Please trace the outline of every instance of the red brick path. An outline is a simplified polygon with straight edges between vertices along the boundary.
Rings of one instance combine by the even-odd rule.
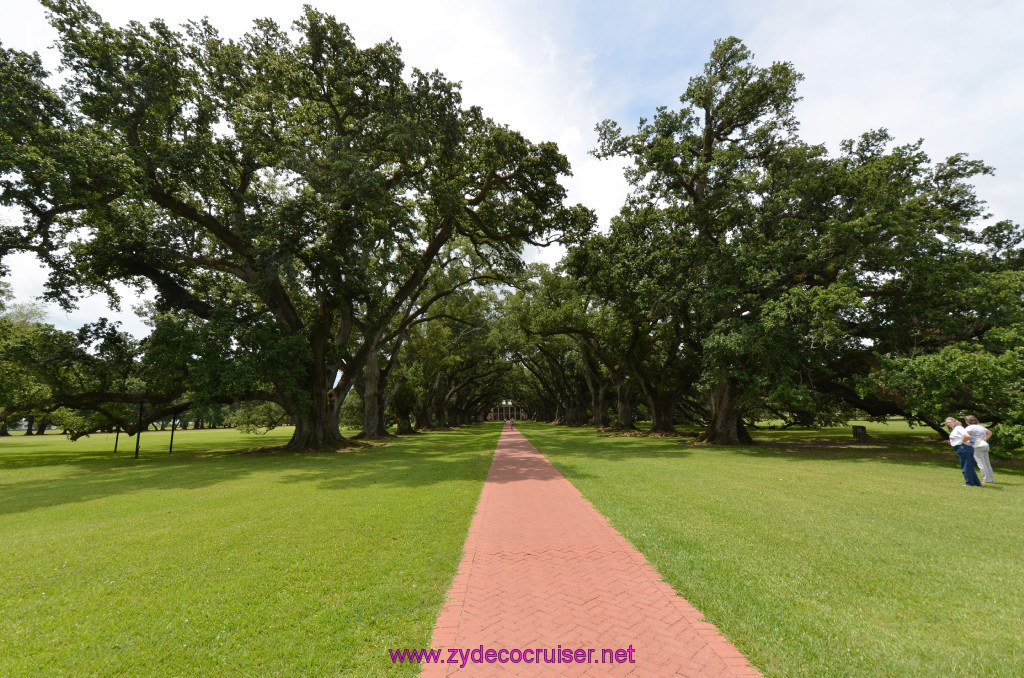
[[[501,436],[465,546],[465,554],[433,633],[432,647],[443,649],[442,660],[449,658],[448,648],[479,649],[572,648],[595,649],[594,658],[599,663],[602,649],[634,648],[635,663],[609,664],[538,664],[514,663],[423,664],[422,676],[728,676],[761,676],[710,623],[700,621],[701,614],[674,591],[644,559],[519,432],[506,430]]]

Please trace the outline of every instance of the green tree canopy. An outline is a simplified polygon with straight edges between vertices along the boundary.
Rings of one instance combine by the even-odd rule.
[[[68,306],[84,291],[103,291],[116,298],[113,282],[156,290],[155,310],[192,339],[191,360],[221,366],[200,370],[198,383],[149,385],[152,402],[171,402],[181,394],[278,403],[298,424],[290,446],[304,450],[337,443],[339,404],[392,321],[415,296],[445,247],[457,239],[477,257],[494,266],[516,266],[521,244],[590,225],[586,210],[565,208],[559,178],[569,165],[552,143],[535,144],[462,103],[457,86],[438,73],[406,72],[397,45],[390,42],[359,49],[345,24],[307,7],[289,32],[264,19],[239,40],[225,39],[205,20],[174,30],[161,21],[115,28],[78,0],[46,0],[67,78],[60,90],[51,87],[37,57],[5,49],[0,63],[4,132],[0,164],[0,203],[20,208],[25,221],[0,232],[0,255],[16,250],[35,251],[51,268],[48,297]]]
[[[993,269],[990,242],[1016,238],[1012,225],[977,228],[984,209],[970,181],[991,169],[958,153],[942,162],[930,161],[919,142],[897,146],[883,129],[844,143],[838,156],[799,140],[793,112],[800,77],[789,63],[756,66],[748,49],[735,37],[718,41],[702,74],[692,78],[677,110],[660,107],[651,120],[642,119],[635,134],[625,134],[613,121],[600,124],[598,156],[622,155],[633,162],[626,175],[635,190],[608,234],[595,234],[569,253],[566,266],[588,292],[609,306],[639,340],[630,365],[648,395],[657,430],[671,430],[673,413],[682,402],[692,412],[707,412],[706,441],[728,443],[747,440],[742,417],[809,388],[838,397],[874,415],[908,413],[904,400],[856,389],[856,379],[879,367],[881,359],[931,351],[989,330],[1021,304],[1012,294],[989,297],[975,322],[957,322],[966,300],[937,292],[971,288]]]

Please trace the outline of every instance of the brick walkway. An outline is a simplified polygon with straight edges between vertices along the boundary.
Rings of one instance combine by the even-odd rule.
[[[519,432],[506,430],[501,436],[465,546],[465,554],[433,633],[432,647],[443,649],[442,662],[449,657],[448,648],[486,649],[564,648],[594,650],[594,662],[601,661],[601,649],[633,649],[634,663],[579,664],[511,663],[423,664],[422,676],[696,676],[760,676],[712,624],[700,621],[701,614],[674,591],[645,560]]]

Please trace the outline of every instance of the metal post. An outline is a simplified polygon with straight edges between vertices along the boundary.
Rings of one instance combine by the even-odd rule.
[[[140,402],[139,406],[138,425],[136,440],[135,454],[134,458],[138,459],[142,426],[142,417],[143,413],[144,403]]]
[[[169,451],[169,455],[173,450],[173,442],[177,419],[175,415],[172,419],[172,428],[170,440]]]
[[[119,441],[120,427],[118,423],[116,426],[115,444],[114,449],[114,454],[118,453],[117,452],[118,444]]]

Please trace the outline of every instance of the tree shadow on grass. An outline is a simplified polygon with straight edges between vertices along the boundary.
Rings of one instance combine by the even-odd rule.
[[[551,440],[548,432],[541,430],[535,438],[541,452],[551,454],[554,460],[583,457],[613,461],[627,461],[635,459],[682,458],[697,455],[712,456],[718,453],[736,453],[752,457],[827,461],[854,461],[940,467],[958,466],[957,460],[946,442],[929,435],[899,435],[892,438],[875,438],[872,442],[863,444],[837,436],[814,436],[815,431],[788,432],[785,440],[759,440],[753,446],[712,446],[695,442],[692,436],[682,434],[676,439],[664,438],[664,445],[657,444],[654,438],[625,436],[617,437],[561,436]],[[1024,475],[1019,460],[995,459],[991,461],[996,472],[1019,477]]]
[[[541,453],[555,460],[577,457],[583,457],[613,461],[627,461],[636,459],[685,458],[694,454],[691,450],[679,445],[677,440],[669,437],[660,438],[621,436],[623,437],[580,437],[549,439],[544,434],[531,440]]]
[[[898,437],[893,439],[876,438],[871,443],[860,443],[830,439],[777,442],[763,442],[751,447],[735,447],[730,449],[745,455],[767,458],[773,457],[795,460],[874,462],[890,464],[939,467],[959,466],[957,457],[947,443],[929,438]],[[1018,466],[1016,460],[992,459],[993,467],[1000,472],[1016,476],[1024,475],[1024,470]]]
[[[453,480],[474,480],[486,478],[488,482],[502,484],[530,480],[549,481],[562,479],[561,473],[550,464],[534,457],[517,454],[505,458],[499,469],[491,473],[492,455],[488,453],[482,460],[482,475],[467,477],[464,469],[455,465],[463,463],[446,451],[421,451],[404,459],[398,458],[390,459],[386,469],[380,470],[353,455],[346,458],[341,462],[353,465],[352,474],[344,477],[332,476],[316,471],[292,474],[286,479],[290,482],[319,481],[324,489],[338,489],[356,484],[375,484],[383,482],[400,487],[413,487],[432,482],[443,482]]]
[[[9,450],[0,455],[0,515],[26,512],[41,508],[78,503],[150,490],[184,491],[205,488],[225,482],[243,480],[257,474],[276,474],[281,483],[317,482],[322,489],[331,490],[377,486],[404,488],[429,486],[458,481],[482,482],[490,465],[491,438],[476,430],[461,435],[457,432],[418,437],[413,444],[394,443],[382,447],[349,449],[334,453],[267,453],[239,454],[235,451],[214,451],[152,455],[138,459],[99,453],[44,453],[28,451],[22,454]],[[21,473],[3,474],[5,470],[39,469],[47,476],[20,479]]]
[[[377,486],[401,488],[412,488],[454,481],[484,481],[490,461],[490,453],[481,449],[477,455],[463,451],[436,451],[388,449],[384,451],[358,450],[336,455],[322,464],[295,465],[295,471],[281,476],[281,482],[294,484],[316,482],[321,489],[332,490]]]

